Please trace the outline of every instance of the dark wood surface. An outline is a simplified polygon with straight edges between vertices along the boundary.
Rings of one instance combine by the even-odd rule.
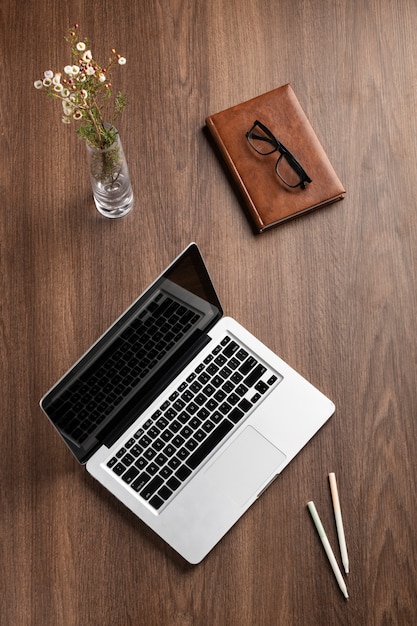
[[[0,579],[2,624],[6,626],[107,625],[410,625],[417,621],[416,363],[416,270],[417,6],[414,0],[210,0],[33,2],[4,0],[0,9],[0,135],[1,431]],[[79,467],[38,407],[41,396],[192,239],[200,245],[227,314],[232,315],[336,402],[336,414],[201,564],[189,567]],[[290,81],[348,192],[344,201],[288,223],[258,237],[253,235],[236,195],[203,129],[206,116]],[[32,83],[47,69],[60,69],[69,61],[64,35],[74,21],[91,40],[97,57],[104,59],[113,45],[128,59],[114,83],[128,93],[129,105],[118,122],[137,198],[131,215],[114,221],[100,217],[92,202],[84,148],[74,129],[61,124],[59,106],[35,91]],[[327,474],[332,470],[338,479],[351,566],[347,581],[350,597],[346,602],[338,588],[306,508],[307,500],[314,499],[339,559]]]

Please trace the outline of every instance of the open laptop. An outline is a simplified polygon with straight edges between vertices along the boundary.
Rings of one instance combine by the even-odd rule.
[[[262,343],[234,320],[223,316],[222,308],[197,245],[192,242],[160,276],[42,398],[40,405],[71,451],[93,476],[190,563],[199,563],[334,412],[334,404]]]

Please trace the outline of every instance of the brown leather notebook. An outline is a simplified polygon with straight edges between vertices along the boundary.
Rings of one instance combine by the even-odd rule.
[[[254,225],[256,232],[260,233],[273,226],[304,213],[342,199],[345,194],[345,190],[314,131],[291,86],[287,84],[257,97],[207,117],[206,124],[226,163],[241,193]],[[311,180],[303,190],[300,186],[293,188],[284,183],[276,173],[276,164],[281,152],[275,151],[268,155],[260,154],[249,144],[246,134],[252,127],[256,120],[260,121],[293,155]]]

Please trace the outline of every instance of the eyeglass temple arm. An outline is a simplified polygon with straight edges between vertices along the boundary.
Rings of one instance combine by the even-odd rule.
[[[252,139],[269,143],[276,149],[278,144],[279,146],[279,142],[269,137],[258,135],[251,131],[246,132],[246,136],[248,139]]]

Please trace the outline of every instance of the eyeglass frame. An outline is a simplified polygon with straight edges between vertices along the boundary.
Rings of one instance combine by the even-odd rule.
[[[262,156],[266,156],[272,154],[276,151],[280,151],[280,154],[275,165],[275,170],[277,175],[284,184],[291,188],[301,187],[301,189],[305,189],[307,183],[312,183],[311,179],[296,158],[273,134],[267,127],[258,120],[256,120],[250,130],[245,135],[249,144],[256,152]],[[279,172],[278,167],[281,160],[285,156],[288,164],[300,178],[300,182],[295,185],[289,184],[282,176]],[[268,152],[260,152],[251,141],[252,136],[257,139],[270,143],[274,148]],[[257,126],[265,133],[266,137],[253,135],[253,132],[256,126]]]

